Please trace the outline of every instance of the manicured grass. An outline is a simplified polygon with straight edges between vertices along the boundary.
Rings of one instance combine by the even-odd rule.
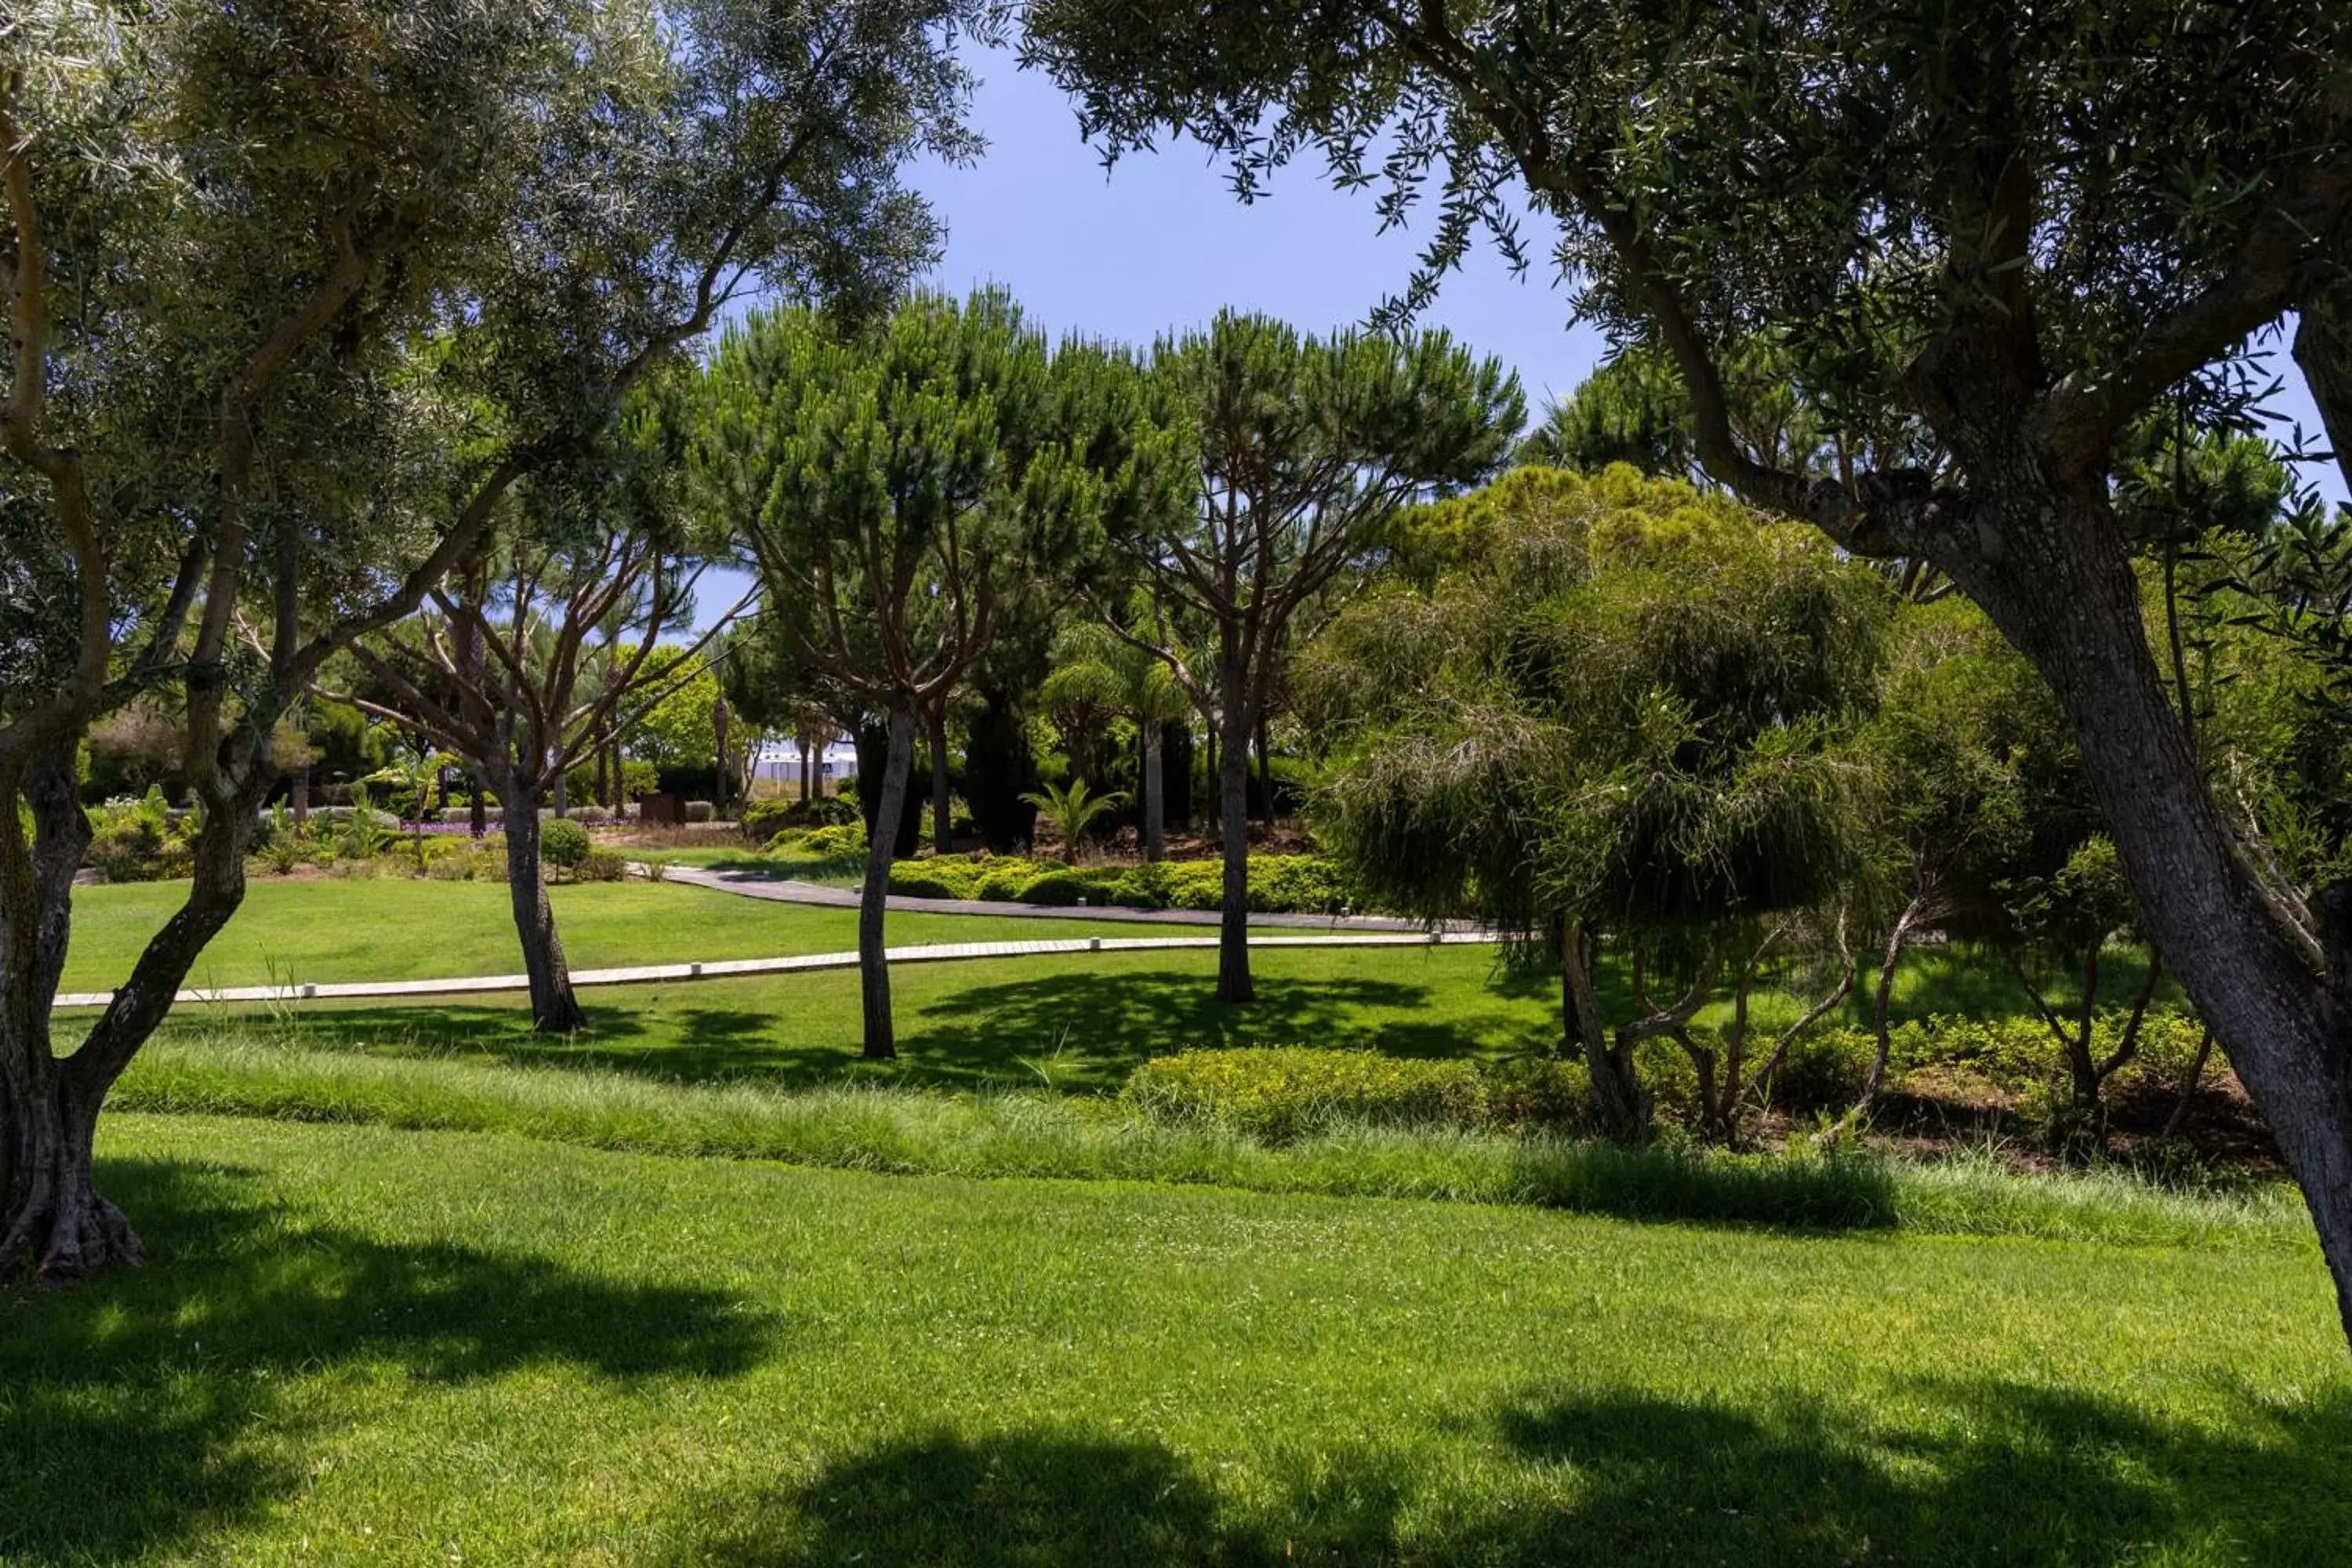
[[[386,879],[252,881],[243,906],[198,962],[190,982],[198,986],[262,984],[275,978],[323,983],[519,973],[521,963],[507,886],[499,884]],[[575,969],[854,950],[856,911],[772,902],[678,884],[632,881],[559,886],[551,892],[569,961]],[[63,989],[72,992],[107,990],[127,976],[142,948],[186,896],[184,881],[83,888],[75,892],[73,939]],[[887,928],[893,944],[1077,938],[1150,933],[1129,923],[894,913]]]
[[[901,965],[892,974],[901,1064],[875,1069],[858,1062],[862,1016],[855,971],[705,980],[583,990],[591,1027],[574,1037],[534,1037],[520,994],[434,1000],[432,1005],[309,1004],[267,1015],[268,1033],[316,1045],[397,1054],[449,1055],[589,1067],[697,1081],[752,1078],[791,1084],[829,1082],[847,1074],[941,1086],[1012,1081],[1085,1091],[1117,1089],[1145,1058],[1202,1044],[1345,1044],[1422,1056],[1506,1055],[1547,1049],[1559,1033],[1552,1001],[1540,983],[1501,970],[1487,947],[1264,950],[1253,955],[1260,999],[1240,1009],[1215,1001],[1213,950],[1111,952]],[[245,1034],[258,1010],[182,1006],[165,1026],[170,1035]],[[892,940],[901,942],[923,917],[892,917]],[[957,927],[1007,923],[936,917]]]
[[[115,1116],[103,1131],[105,1185],[143,1222],[155,1266],[66,1290],[0,1296],[1,1560],[13,1563],[1191,1564],[1195,1563],[2317,1563],[2352,1534],[2352,1380],[2317,1260],[2305,1250],[2202,1251],[1875,1235],[1797,1236],[1442,1205],[1089,1184],[895,1177],[597,1152],[505,1137]]]

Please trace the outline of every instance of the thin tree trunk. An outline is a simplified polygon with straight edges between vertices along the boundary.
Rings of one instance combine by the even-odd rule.
[[[941,856],[952,854],[951,784],[947,746],[944,704],[927,716],[927,743],[930,756],[930,787],[934,852]]]
[[[1147,863],[1161,862],[1165,854],[1165,787],[1163,773],[1163,727],[1154,721],[1142,725],[1143,851]]]
[[[1856,1109],[1865,1116],[1873,1112],[1884,1088],[1885,1078],[1891,1053],[1891,996],[1902,952],[1912,929],[1925,907],[1925,894],[1914,894],[1901,912],[1889,933],[1874,994],[1873,1016],[1875,1042],[1873,1062]]]
[[[1943,567],[2042,673],[2064,707],[2149,936],[2223,1044],[2305,1197],[2334,1280],[2342,1328],[2352,1342],[2352,901],[2322,897],[2318,932],[2301,932],[2294,913],[2243,857],[2205,786],[2148,646],[2141,598],[2099,476],[2086,476],[2076,489],[2054,489],[2046,470],[2023,453],[2007,462],[1981,461],[1987,490],[1968,527],[1935,540]]]
[[[574,995],[561,940],[546,890],[540,852],[541,828],[535,800],[518,788],[500,792],[504,809],[510,903],[523,954],[530,992],[534,1031],[545,1034],[571,1034],[585,1026],[587,1021]]]
[[[1269,735],[1269,721],[1265,714],[1260,712],[1255,727],[1263,824],[1271,829],[1276,823]]]
[[[568,816],[568,780],[562,773],[559,772],[553,780],[553,811],[556,817],[562,818]]]
[[[292,818],[294,829],[299,834],[307,830],[309,815],[310,765],[306,763],[295,772],[290,786]]]
[[[1221,753],[1220,788],[1223,870],[1217,999],[1234,1005],[1254,1001],[1255,992],[1247,943],[1249,827],[1247,810],[1248,724],[1242,702],[1229,699],[1224,714],[1225,733]],[[1235,673],[1228,672],[1228,691],[1238,689]]]
[[[712,712],[717,773],[715,787],[714,817],[720,820],[727,819],[730,797],[728,740],[729,711],[724,698],[715,700]]]
[[[863,1012],[863,1058],[887,1062],[897,1058],[886,937],[887,901],[897,832],[908,793],[916,718],[910,708],[890,713],[881,785],[868,826],[868,860],[860,903],[858,939]],[[861,797],[871,777],[861,781]]]
[[[2214,1040],[2213,1031],[2208,1026],[2202,1030],[2200,1044],[2185,1082],[2162,1130],[2162,1136],[2168,1139],[2179,1136],[2186,1124],[2201,1084],[2201,1080],[2212,1050]]]
[[[815,749],[808,733],[803,731],[799,738],[800,752],[800,795],[803,801],[813,799],[815,775]]]
[[[1569,1039],[1582,1047],[1598,1119],[1605,1135],[1622,1143],[1645,1142],[1648,1131],[1648,1099],[1641,1090],[1631,1047],[1611,1039],[1599,1005],[1591,970],[1596,943],[1580,921],[1566,921],[1560,940],[1563,1026]]]

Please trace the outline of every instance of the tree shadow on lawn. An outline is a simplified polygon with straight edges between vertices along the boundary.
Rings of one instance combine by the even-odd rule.
[[[1277,1454],[1254,1504],[1222,1496],[1208,1472],[1156,1443],[1063,1432],[921,1435],[838,1460],[804,1485],[702,1501],[687,1515],[681,1563],[775,1568],[886,1562],[969,1568],[1406,1563],[1436,1564],[2003,1563],[2089,1564],[2167,1561],[2273,1561],[2345,1539],[2352,1510],[2341,1480],[2352,1460],[2352,1406],[2344,1399],[2292,1411],[2247,1401],[2221,1435],[2171,1425],[2087,1394],[1990,1381],[1924,1384],[1899,1392],[1910,1426],[1883,1435],[1821,1405],[1791,1400],[1764,1413],[1631,1394],[1507,1409],[1496,1423],[1507,1468],[1473,1497],[1416,1496],[1415,1470],[1392,1452]]]
[[[1189,1048],[1297,1045],[1372,1049],[1394,1057],[1469,1057],[1495,1047],[1474,1030],[1432,1011],[1427,985],[1377,979],[1298,979],[1260,975],[1255,1002],[1237,1006],[1217,1001],[1212,979],[1198,972],[1168,970],[1109,973],[1064,973],[955,992],[923,1005],[902,1026],[901,1049],[916,1075],[952,1081],[1049,1080],[1056,1087],[1091,1090],[1116,1089],[1145,1058]],[[1414,1015],[1367,1018],[1367,1012]]]
[[[572,1037],[535,1036],[521,1008],[472,1004],[334,1008],[255,1018],[255,1031],[304,1047],[602,1069],[680,1082],[761,1081],[789,1088],[874,1079],[963,1088],[1006,1082],[1089,1091],[1114,1089],[1146,1058],[1195,1047],[1297,1044],[1371,1048],[1394,1056],[1454,1057],[1497,1053],[1526,1042],[1499,1039],[1433,1007],[1430,986],[1388,980],[1259,978],[1257,1001],[1239,1008],[1217,1002],[1210,977],[1197,972],[1160,970],[1100,973],[1066,972],[935,994],[921,976],[901,985],[898,1010],[900,1061],[880,1068],[858,1062],[854,1007],[846,1024],[824,1033],[792,1015],[680,1004],[667,994],[656,1010],[588,1005],[589,1028]]]
[[[0,1563],[110,1562],[156,1551],[257,1515],[303,1486],[303,1470],[279,1455],[300,1451],[327,1399],[289,1400],[287,1384],[329,1371],[365,1381],[460,1383],[557,1363],[619,1381],[669,1374],[730,1377],[761,1360],[774,1327],[714,1290],[626,1284],[570,1271],[540,1257],[499,1255],[457,1246],[394,1244],[293,1219],[255,1194],[253,1173],[157,1161],[100,1160],[98,1182],[132,1217],[165,1267],[109,1274],[63,1289],[0,1289]],[[356,1398],[394,1398],[373,1384]]]

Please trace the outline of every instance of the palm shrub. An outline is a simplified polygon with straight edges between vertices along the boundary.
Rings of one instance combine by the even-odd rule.
[[[1055,648],[1055,665],[1039,690],[1040,700],[1053,712],[1095,708],[1118,714],[1134,723],[1139,735],[1139,777],[1143,800],[1142,847],[1147,862],[1159,862],[1164,856],[1165,808],[1162,739],[1167,725],[1187,718],[1194,705],[1166,658],[1108,626],[1080,623],[1066,630]]]
[[[1120,792],[1094,795],[1081,778],[1064,787],[1047,784],[1042,791],[1024,793],[1020,798],[1035,807],[1054,827],[1059,838],[1061,858],[1066,862],[1076,862],[1079,842],[1098,818],[1123,805],[1128,797]]]

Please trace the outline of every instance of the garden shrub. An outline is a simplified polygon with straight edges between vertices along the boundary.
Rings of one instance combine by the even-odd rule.
[[[1034,875],[1024,883],[1016,896],[1020,901],[1046,906],[1074,906],[1082,900],[1097,904],[1106,902],[1098,877],[1082,869],[1057,866]]]
[[[617,882],[626,878],[627,858],[616,850],[597,847],[592,848],[572,871],[577,880],[592,882]]]
[[[1859,1101],[1875,1050],[1875,1036],[1867,1029],[1819,1027],[1806,1032],[1790,1044],[1771,1095],[1773,1106],[1782,1110],[1842,1111]],[[1769,1052],[1769,1037],[1763,1047]]]
[[[1591,1120],[1591,1101],[1589,1079],[1581,1063],[1556,1058],[1526,1058],[1482,1065],[1480,1069],[1485,1084],[1486,1121],[1502,1128],[1562,1130],[1583,1128]]]
[[[1250,868],[1249,903],[1251,910],[1268,912],[1336,913],[1360,901],[1335,862],[1321,856],[1296,855],[1253,858]]]
[[[746,807],[741,816],[740,825],[747,842],[764,845],[771,843],[779,834],[794,826],[789,814],[795,802],[769,800],[755,802]]]
[[[978,896],[977,889],[982,869],[970,861],[950,858],[932,858],[895,865],[890,879],[890,892],[903,896],[969,900]]]
[[[1126,1097],[1151,1114],[1176,1121],[1210,1123],[1277,1142],[1339,1123],[1475,1126],[1486,1119],[1486,1086],[1476,1068],[1467,1061],[1392,1058],[1372,1051],[1289,1047],[1191,1050],[1146,1061],[1132,1072],[1126,1087]]]
[[[804,801],[769,800],[753,803],[742,815],[742,828],[747,840],[767,844],[782,830],[863,823],[861,816],[854,801],[822,795]]]
[[[548,865],[565,869],[574,869],[582,865],[593,849],[593,839],[584,826],[566,818],[557,818],[545,823],[541,831],[541,858]]]
[[[1013,901],[1019,899],[1022,888],[1036,874],[1036,863],[1015,857],[993,858],[982,865],[974,883],[973,898],[983,900]]]
[[[709,800],[689,800],[684,803],[686,823],[695,825],[709,824],[715,820],[716,813],[714,803]]]
[[[474,854],[468,849],[429,859],[425,867],[425,875],[428,879],[438,881],[465,881],[474,879]]]
[[[798,847],[800,852],[810,856],[833,857],[863,851],[866,847],[866,832],[862,821],[830,825],[808,829],[803,833]]]
[[[193,838],[197,820],[193,814],[173,815],[160,788],[152,786],[143,797],[111,799],[87,814],[92,818],[92,837],[86,854],[87,862],[100,870],[109,882],[151,881],[191,875],[193,866]]]

